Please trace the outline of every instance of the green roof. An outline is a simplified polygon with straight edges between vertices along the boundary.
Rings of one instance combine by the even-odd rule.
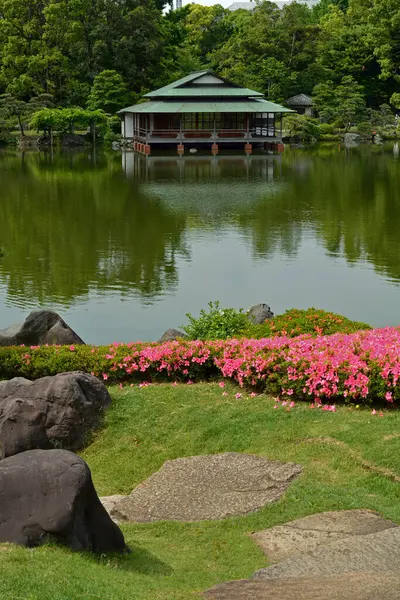
[[[196,72],[191,74],[173,82],[172,83],[151,92],[145,95],[145,97],[162,96],[166,95],[169,91],[187,83],[192,82],[202,76],[211,73],[207,70]]]
[[[266,112],[277,113],[292,112],[294,111],[261,98],[259,99],[250,99],[246,100],[242,99],[235,101],[189,101],[168,101],[158,100],[150,101],[139,104],[120,110],[119,113],[163,113],[167,114],[182,113],[247,113]]]
[[[201,87],[199,85],[190,87],[174,88],[166,91],[162,93],[159,91],[149,93],[144,96],[146,98],[161,98],[178,97],[182,98],[211,97],[262,97],[263,94],[247,88],[237,88],[225,86],[217,86],[219,85]]]
[[[152,100],[122,109],[118,113],[164,113],[168,114],[181,113],[242,113],[269,112],[273,113],[294,112],[289,109],[265,100],[263,94],[247,88],[243,88],[221,77],[210,70],[203,70],[188,75],[168,85],[148,93],[144,97]],[[202,77],[204,81],[195,82]]]

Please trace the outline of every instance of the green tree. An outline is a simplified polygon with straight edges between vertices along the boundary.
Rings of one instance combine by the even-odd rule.
[[[18,125],[22,138],[25,134],[23,121],[28,111],[27,103],[16,98],[11,94],[7,93],[0,96],[0,114],[3,119],[15,120],[18,124]]]
[[[331,82],[319,84],[314,88],[313,97],[315,107],[318,112],[321,119],[325,122],[332,122],[339,127],[343,127],[347,131],[353,124],[361,121],[365,114],[366,108],[366,104],[362,86],[356,82],[352,76],[346,76],[342,78],[340,85],[336,86]]]
[[[87,103],[88,109],[93,110],[101,109],[108,113],[113,114],[119,109],[127,105],[130,100],[127,88],[121,75],[114,70],[104,70],[95,77],[93,84]]]

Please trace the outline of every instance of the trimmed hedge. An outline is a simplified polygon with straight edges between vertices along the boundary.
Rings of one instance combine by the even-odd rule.
[[[7,379],[16,376],[22,376],[33,379],[65,371],[80,370],[91,373],[110,383],[129,383],[149,381],[176,381],[187,382],[221,376],[232,380],[240,385],[281,396],[291,396],[296,399],[315,402],[352,401],[370,403],[379,400],[394,404],[400,400],[400,328],[387,328],[353,333],[313,337],[307,334],[293,338],[282,336],[263,339],[237,339],[201,342],[180,340],[159,345],[138,343],[124,344],[115,343],[106,347],[75,346],[13,347],[0,347],[0,376]]]
[[[361,330],[369,330],[372,328],[367,324],[351,320],[341,315],[319,309],[310,308],[306,310],[296,309],[287,310],[284,314],[278,315],[270,319],[259,325],[248,325],[244,332],[245,337],[258,339],[283,335],[289,337],[296,337],[300,335],[308,333],[314,336],[321,335],[330,335],[336,333],[344,333],[349,334]]]

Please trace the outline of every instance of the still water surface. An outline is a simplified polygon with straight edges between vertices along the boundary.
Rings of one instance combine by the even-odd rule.
[[[400,324],[400,163],[392,148],[369,147],[346,150],[335,147],[290,151],[278,156],[255,156],[164,158],[114,153],[93,155],[89,152],[58,154],[0,152],[0,245],[6,254],[0,260],[0,329],[21,320],[35,307],[54,307],[87,343],[157,339],[165,329],[184,324],[186,311],[196,314],[211,300],[219,299],[223,306],[246,307],[259,302],[267,302],[276,314],[292,307],[319,307],[379,326]]]

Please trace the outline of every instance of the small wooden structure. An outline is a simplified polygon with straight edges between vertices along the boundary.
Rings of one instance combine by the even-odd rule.
[[[298,113],[307,116],[313,116],[313,103],[312,98],[302,93],[290,98],[286,100],[286,104],[292,109]]]
[[[119,111],[122,124],[122,134],[125,139],[132,141],[135,149],[145,154],[150,154],[152,145],[159,147],[176,144],[178,154],[183,154],[187,145],[199,147],[210,147],[213,154],[217,154],[220,146],[225,146],[242,144],[246,153],[251,155],[253,142],[259,142],[276,146],[282,144],[282,114],[292,110],[266,100],[263,94],[247,88],[243,88],[221,77],[209,70],[191,74],[168,85],[145,95],[146,101]]]

